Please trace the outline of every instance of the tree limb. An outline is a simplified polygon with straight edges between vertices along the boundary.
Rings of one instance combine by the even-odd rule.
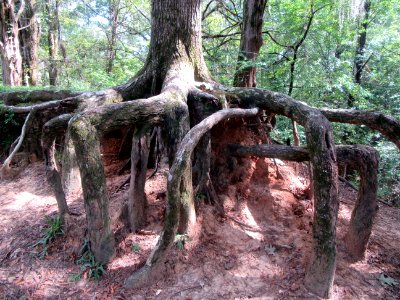
[[[17,153],[21,146],[24,140],[26,133],[27,129],[37,110],[34,108],[32,108],[29,113],[25,120],[25,121],[22,127],[21,134],[19,138],[18,143],[15,147],[11,153],[4,162],[4,163],[1,169],[1,173],[8,172],[6,171],[10,168],[10,164],[16,153]]]

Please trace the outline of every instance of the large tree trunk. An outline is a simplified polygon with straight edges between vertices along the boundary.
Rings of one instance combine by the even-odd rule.
[[[19,21],[24,10],[25,2],[16,0],[3,0],[0,4],[0,55],[2,62],[2,79],[4,85],[17,86],[22,85],[22,59],[20,50],[19,31],[18,21]]]
[[[246,0],[244,2],[243,21],[240,46],[238,58],[238,63],[234,79],[233,85],[241,87],[256,87],[256,66],[254,65],[263,42],[262,39],[262,34],[263,16],[266,6],[267,0]]]
[[[25,10],[20,19],[19,26],[21,28],[19,33],[20,35],[21,52],[22,56],[23,76],[23,81],[24,85],[29,85],[34,86],[37,84],[38,76],[38,55],[39,37],[40,33],[39,29],[39,25],[36,14],[37,5],[36,0],[25,0],[26,4]]]
[[[177,146],[189,128],[188,108],[186,102],[189,91],[193,87],[195,79],[209,79],[209,75],[203,59],[200,34],[201,24],[200,0],[181,1],[167,1],[153,0],[152,5],[152,27],[150,51],[145,65],[136,78],[124,85],[115,89],[128,99],[131,94],[131,88],[135,86],[137,78],[146,78],[150,83],[150,93],[159,95],[146,99],[139,100],[99,107],[87,110],[73,118],[70,122],[70,132],[75,145],[77,158],[82,178],[82,185],[87,213],[90,240],[92,250],[97,260],[101,262],[107,262],[114,253],[113,246],[114,241],[109,219],[108,206],[108,198],[99,144],[100,135],[107,131],[117,127],[129,125],[163,125],[168,136],[169,158],[171,163],[176,152]],[[186,184],[186,180],[191,183],[191,171],[188,167],[181,185],[182,189],[181,194],[186,196],[181,202],[181,219],[185,222],[179,228],[190,233],[195,214],[191,190],[191,184]],[[134,183],[137,178],[132,178]],[[136,172],[138,176],[142,173]],[[136,200],[141,201],[140,197]]]

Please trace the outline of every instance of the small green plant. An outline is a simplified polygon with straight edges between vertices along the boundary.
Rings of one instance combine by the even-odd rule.
[[[78,282],[81,278],[81,273],[69,273],[69,281],[72,282]]]
[[[180,250],[184,249],[185,243],[187,243],[188,239],[188,236],[185,234],[177,234],[174,241],[175,241],[176,244],[179,250],[180,248]]]
[[[131,250],[134,252],[138,253],[140,250],[141,249],[140,245],[141,244],[135,243],[131,245]]]
[[[90,249],[90,245],[89,240],[85,239],[80,251],[82,254],[81,258],[77,261],[77,264],[80,265],[81,270],[85,272],[87,271],[88,273],[88,278],[90,279],[99,280],[105,273],[106,275],[105,265],[101,263],[96,261],[94,256]]]
[[[266,252],[269,255],[275,255],[277,251],[276,247],[270,244],[267,245],[266,244],[264,248]]]
[[[381,274],[379,278],[378,279],[383,286],[394,286],[398,284],[398,283],[395,279],[384,274]]]
[[[48,251],[48,246],[52,241],[52,240],[58,236],[64,235],[63,224],[62,220],[58,217],[53,217],[55,218],[49,218],[47,219],[47,223],[42,232],[43,232],[43,236],[42,237],[34,246],[36,246],[40,245],[41,247],[40,257],[43,258],[48,255],[47,249]]]

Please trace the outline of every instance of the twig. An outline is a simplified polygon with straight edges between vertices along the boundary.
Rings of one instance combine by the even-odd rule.
[[[128,183],[130,181],[131,175],[129,175],[127,179],[118,187],[114,193],[116,193],[120,191],[124,185]]]
[[[171,299],[176,296],[182,292],[190,290],[199,288],[203,288],[203,285],[200,284],[198,285],[186,288],[175,293],[170,296],[170,300]]]

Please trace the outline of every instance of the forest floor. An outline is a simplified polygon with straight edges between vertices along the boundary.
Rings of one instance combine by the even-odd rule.
[[[128,233],[119,218],[123,204],[127,196],[127,185],[115,192],[128,175],[108,176],[108,186],[111,197],[110,209],[117,240],[116,256],[109,265],[106,274],[99,280],[89,279],[87,270],[83,270],[77,263],[85,234],[85,218],[82,195],[78,194],[69,197],[68,202],[72,212],[67,233],[52,241],[44,258],[40,258],[41,246],[34,246],[41,238],[48,218],[57,215],[56,201],[45,179],[45,169],[42,162],[31,164],[14,179],[0,181],[0,294],[2,299],[255,299],[318,299],[304,288],[303,281],[312,243],[312,202],[305,197],[308,184],[307,180],[295,174],[294,169],[301,167],[278,161],[279,170],[283,178],[278,180],[275,165],[265,159],[251,162],[253,173],[245,190],[230,184],[224,194],[220,194],[227,216],[219,217],[212,205],[199,204],[198,236],[184,245],[176,243],[170,260],[165,264],[166,271],[165,276],[147,288],[131,289],[124,287],[124,281],[133,271],[143,264],[154,246],[161,228],[165,207],[166,169],[162,169],[146,183],[149,207],[146,229],[138,234]],[[365,259],[354,264],[348,260],[343,242],[357,192],[340,184],[340,209],[338,221],[338,259],[333,294],[333,299],[400,299],[400,210],[381,204],[373,229]],[[106,171],[110,175],[118,168],[111,165]]]

